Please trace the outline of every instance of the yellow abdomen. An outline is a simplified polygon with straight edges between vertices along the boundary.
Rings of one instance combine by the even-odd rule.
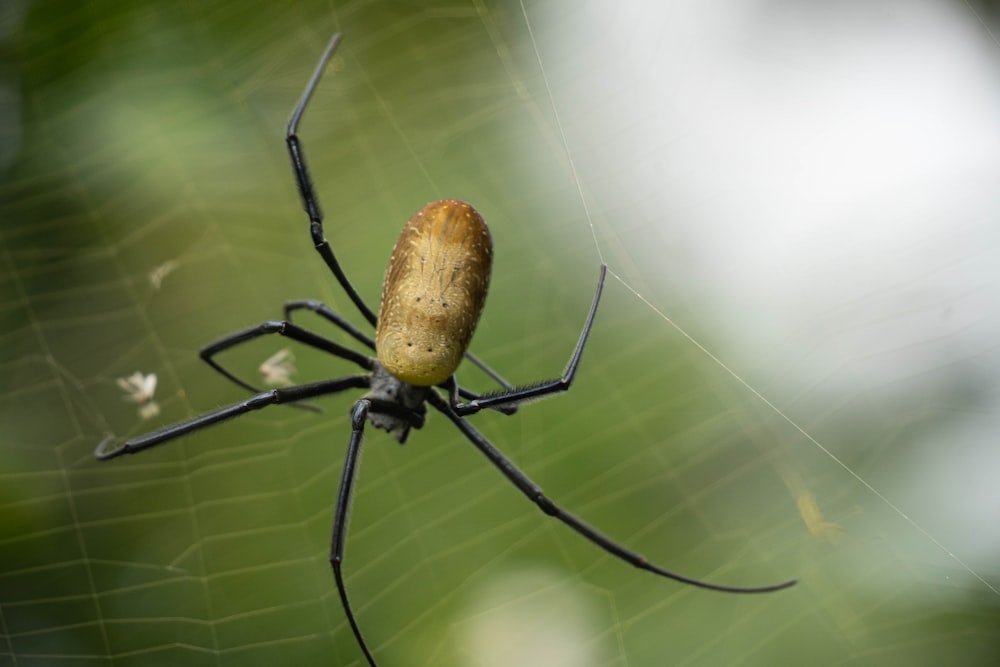
[[[484,220],[472,206],[459,200],[441,200],[427,204],[411,218],[403,230],[392,252],[384,282],[376,332],[376,350],[379,361],[392,375],[407,383],[424,386],[441,384],[455,372],[470,342],[484,305],[489,283],[492,259],[492,243],[489,230]]]

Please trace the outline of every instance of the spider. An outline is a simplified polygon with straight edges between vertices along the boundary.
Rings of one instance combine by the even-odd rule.
[[[341,39],[340,33],[333,35],[292,114],[286,132],[287,146],[315,248],[363,317],[376,329],[374,339],[319,301],[291,301],[284,305],[285,320],[272,320],[228,335],[202,348],[199,355],[217,372],[256,395],[250,398],[114,446],[115,436],[108,436],[96,447],[95,458],[106,460],[142,451],[229,419],[278,403],[315,410],[301,401],[353,389],[369,390],[353,405],[349,440],[333,517],[329,560],[346,619],[369,665],[377,666],[350,604],[342,570],[350,505],[366,422],[391,433],[402,444],[411,430],[423,427],[429,405],[445,416],[505,477],[546,515],[553,517],[611,555],[642,570],[697,587],[732,593],[764,593],[791,587],[796,580],[760,587],[735,587],[704,582],[663,569],[606,536],[557,505],[464,418],[486,408],[510,415],[527,402],[568,390],[572,383],[597,312],[607,268],[601,264],[596,290],[578,342],[561,377],[515,388],[467,350],[485,301],[492,262],[492,244],[489,229],[477,211],[465,202],[449,199],[428,203],[409,220],[395,245],[384,280],[378,317],[365,303],[342,270],[323,232],[323,219],[297,132],[301,117]],[[344,377],[262,391],[235,375],[213,360],[218,352],[273,333],[353,363],[366,372]],[[376,354],[370,357],[292,323],[293,311],[310,309]],[[459,386],[454,373],[463,358],[470,359],[502,387],[482,396]]]

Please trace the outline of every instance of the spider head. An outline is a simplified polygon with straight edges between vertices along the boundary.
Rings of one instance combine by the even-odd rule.
[[[393,433],[400,445],[405,442],[412,427],[418,429],[423,426],[427,412],[425,403],[429,387],[413,385],[405,382],[395,377],[376,361],[371,380],[371,389],[364,397],[372,402],[372,406],[368,413],[368,420],[375,427]]]

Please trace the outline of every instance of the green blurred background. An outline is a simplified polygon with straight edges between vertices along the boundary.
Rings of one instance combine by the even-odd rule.
[[[648,263],[684,264],[646,219],[631,217],[628,185],[583,155],[583,186],[595,224],[590,228],[532,44],[533,32],[557,102],[572,61],[601,62],[601,43],[576,38],[563,16],[590,11],[572,3],[529,3],[527,20],[516,2],[392,3],[266,2],[118,3],[100,0],[78,4],[11,2],[3,11],[4,86],[0,215],[0,665],[187,665],[362,664],[343,617],[327,563],[330,521],[354,395],[324,399],[322,416],[277,406],[129,459],[97,464],[91,452],[106,431],[135,435],[239,399],[243,394],[197,360],[197,348],[227,332],[278,316],[284,300],[315,297],[361,322],[311,246],[282,142],[286,119],[332,31],[346,36],[303,121],[300,131],[326,215],[328,237],[361,294],[375,306],[388,252],[407,217],[432,198],[457,197],[474,203],[491,225],[496,249],[491,297],[472,347],[514,383],[559,374],[579,333],[602,256],[614,271],[574,390],[510,416],[476,415],[475,424],[561,504],[668,569],[722,583],[753,585],[799,577],[798,588],[770,596],[729,596],[690,589],[634,571],[539,514],[437,415],[402,448],[382,432],[369,433],[348,542],[346,572],[359,620],[382,665],[994,664],[1000,654],[997,550],[966,568],[853,475],[882,490],[908,465],[913,439],[953,418],[853,389],[825,394],[814,377],[791,381],[747,361],[752,382],[847,464],[845,469],[668,324],[662,312],[727,362],[727,332],[699,309],[699,287],[662,280]],[[157,374],[160,416],[143,422],[114,381],[137,371]],[[352,372],[345,364],[295,348],[300,382]],[[262,339],[225,357],[246,376],[286,342]],[[567,124],[571,150],[592,140],[612,143],[629,128],[608,126],[594,140]],[[957,410],[978,405],[986,386],[970,380],[955,400]],[[461,369],[462,383],[485,390],[491,383],[473,368]],[[961,481],[943,481],[927,495],[961,493]],[[317,330],[348,342],[318,320],[302,319]],[[148,274],[172,266],[157,289]],[[684,228],[685,212],[673,210],[670,224]],[[986,522],[962,530],[997,532]]]

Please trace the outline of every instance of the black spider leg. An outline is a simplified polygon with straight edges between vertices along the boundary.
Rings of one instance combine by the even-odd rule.
[[[470,352],[467,351],[464,356],[475,365],[483,372],[500,385],[507,391],[513,390],[515,387],[483,361]],[[459,392],[463,397],[472,399],[479,398],[479,395],[463,389],[459,386]],[[506,406],[501,412],[508,415],[516,412],[517,406]]]
[[[368,357],[287,321],[277,320],[269,320],[259,325],[229,334],[202,347],[198,355],[213,369],[234,383],[254,393],[264,391],[243,380],[225,368],[215,360],[214,356],[220,352],[264,335],[277,334],[349,361],[369,371],[373,369],[373,360]],[[288,406],[320,412],[316,406],[291,402]]]
[[[286,142],[303,206],[310,219],[310,231],[315,247],[359,311],[372,326],[376,325],[377,317],[354,288],[335,256],[329,243],[324,235],[322,211],[308,169],[302,145],[297,135],[299,122],[327,66],[342,38],[341,33],[335,33],[327,46],[290,118],[286,134]],[[514,387],[484,362],[468,351],[465,356],[491,378],[506,389],[510,391]],[[328,318],[332,322],[363,343],[374,349],[374,344],[350,324],[337,316],[337,320]]]
[[[331,323],[371,350],[375,351],[375,340],[356,327],[323,302],[316,300],[297,300],[286,302],[283,307],[286,320],[291,321],[293,312],[297,310],[309,310]]]
[[[258,394],[248,399],[166,427],[152,433],[129,440],[113,449],[107,448],[116,438],[109,435],[95,449],[94,456],[100,460],[107,460],[126,454],[132,454],[178,438],[220,422],[237,417],[251,411],[261,409],[270,405],[292,402],[337,393],[347,389],[370,387],[370,375],[362,374],[285,388],[278,388]]]
[[[759,587],[737,587],[714,584],[677,574],[650,563],[641,555],[630,550],[599,532],[580,519],[562,509],[545,495],[542,489],[534,483],[468,422],[460,416],[446,400],[436,393],[431,393],[427,399],[433,406],[449,418],[475,447],[481,451],[505,476],[515,486],[544,513],[560,521],[597,546],[614,556],[640,569],[683,583],[706,589],[731,593],[762,593],[780,590],[794,585],[797,580],[790,580],[778,584]]]
[[[438,386],[447,392],[451,400],[453,406],[459,404],[459,397],[475,402],[482,400],[486,397],[492,396],[492,394],[478,394],[459,385],[454,374]],[[510,405],[504,404],[484,406],[487,408],[501,413],[508,416],[516,413],[519,407],[518,405]],[[513,386],[507,385],[512,390]]]
[[[515,388],[508,391],[492,393],[463,404],[458,403],[454,391],[450,391],[450,407],[460,416],[473,414],[485,408],[500,409],[500,406],[515,407],[525,402],[542,398],[549,395],[568,390],[574,378],[582,356],[583,351],[595,318],[603,289],[607,268],[606,263],[600,266],[599,278],[595,293],[588,315],[573,353],[561,377],[556,379],[541,381],[525,387]]]
[[[344,611],[350,626],[357,641],[371,667],[378,667],[364,639],[349,601],[343,578],[342,567],[347,529],[355,478],[359,462],[367,415],[372,410],[379,412],[387,412],[411,423],[414,428],[420,428],[424,417],[397,404],[362,397],[355,405],[352,411],[352,431],[346,456],[333,519],[330,554],[329,558]]]
[[[373,327],[376,323],[376,315],[366,304],[350,282],[335,256],[329,243],[324,235],[322,213],[306,163],[304,153],[297,134],[298,126],[304,111],[315,90],[327,64],[333,55],[342,38],[341,33],[336,33],[332,37],[313,73],[300,99],[293,110],[286,132],[286,142],[303,206],[310,220],[310,231],[314,246],[358,310]]]

